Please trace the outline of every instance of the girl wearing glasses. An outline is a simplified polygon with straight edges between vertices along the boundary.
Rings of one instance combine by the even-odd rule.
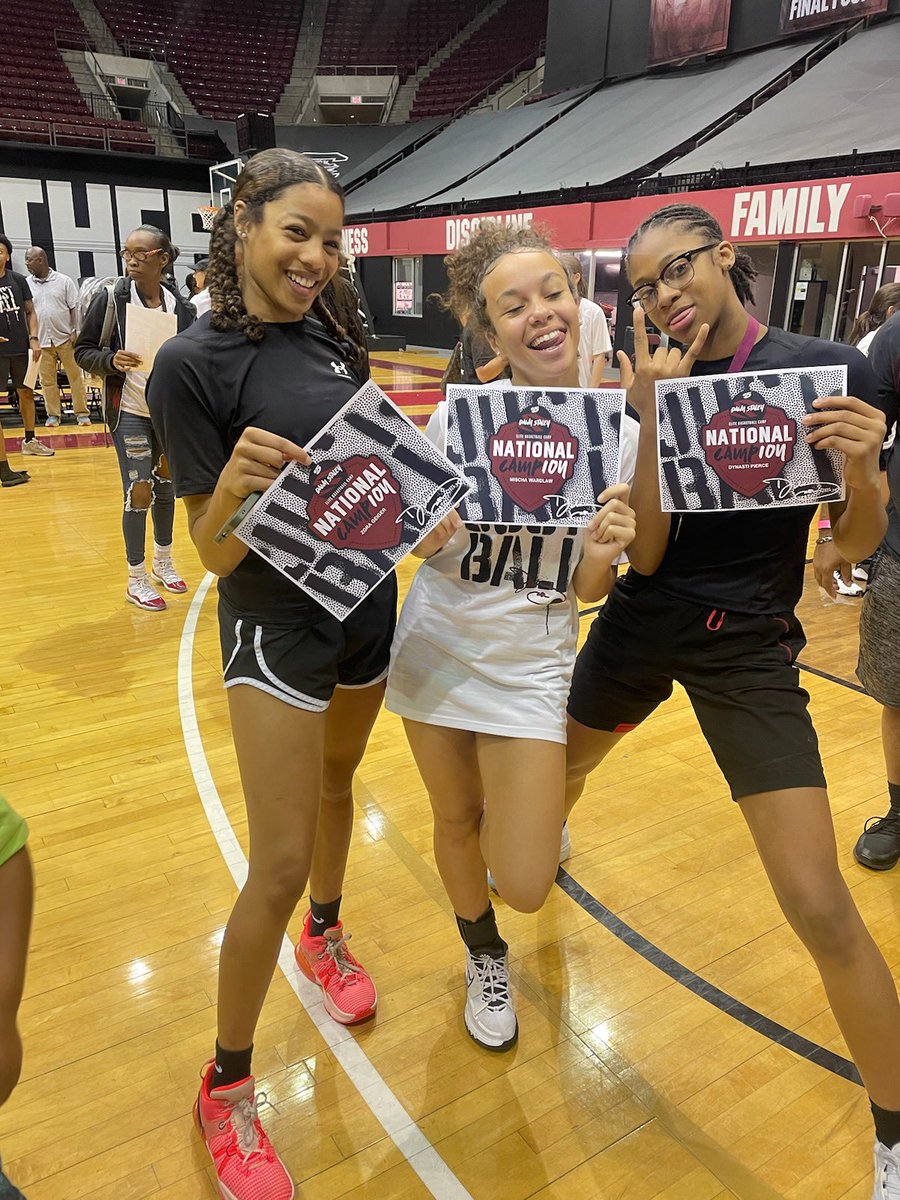
[[[153,583],[174,594],[185,594],[187,587],[174,566],[172,554],[174,511],[174,490],[163,455],[162,446],[153,429],[145,396],[148,373],[141,369],[141,357],[125,349],[127,305],[132,304],[176,314],[179,333],[194,321],[194,310],[161,280],[165,270],[173,265],[178,253],[165,233],[152,225],[142,225],[130,233],[121,254],[125,275],[113,284],[111,322],[107,318],[109,295],[107,288],[99,288],[88,310],[75,347],[75,359],[85,371],[104,378],[104,412],[116,449],[124,492],[123,531],[128,566],[127,601],[146,611],[165,611],[166,602]],[[145,559],[147,510],[153,513],[154,547],[150,574]]]
[[[886,516],[879,483],[879,452],[885,431],[884,415],[876,407],[877,385],[865,357],[853,348],[758,325],[745,311],[755,276],[752,261],[726,241],[716,220],[702,209],[677,204],[658,211],[642,224],[629,242],[627,270],[634,289],[636,365],[619,353],[623,381],[642,423],[631,503],[637,514],[637,534],[628,554],[633,568],[618,582],[578,657],[569,703],[569,809],[581,794],[587,776],[629,731],[646,719],[672,693],[673,679],[681,683],[748,825],[783,913],[816,961],[831,1007],[870,1096],[876,1125],[876,1200],[900,1197],[900,1006],[891,973],[857,911],[838,865],[831,815],[816,737],[795,662],[806,641],[794,609],[801,595],[808,530],[815,507],[676,515],[662,513],[658,486],[655,381],[681,376],[847,364],[849,396],[817,400],[803,423],[809,444],[843,453],[847,501],[832,507],[832,537],[843,558],[854,562],[874,551],[886,530]],[[648,351],[645,312],[659,329],[690,349]]]
[[[489,1050],[502,1051],[516,1044],[518,1025],[509,986],[506,943],[500,936],[488,892],[486,865],[507,905],[531,913],[542,906],[558,869],[563,815],[566,742],[565,704],[574,661],[578,629],[576,596],[588,604],[605,596],[613,584],[615,563],[634,535],[634,514],[627,504],[628,486],[619,483],[598,497],[603,505],[587,529],[463,524],[454,512],[414,552],[426,560],[418,570],[402,609],[393,649],[386,706],[404,718],[405,730],[434,811],[434,853],[465,948],[465,1025],[472,1039]],[[560,259],[539,232],[484,223],[465,247],[448,256],[449,307],[508,361],[514,387],[579,387],[579,312],[576,292]],[[628,417],[623,423],[622,478],[630,479],[634,459],[636,423]],[[425,432],[440,445],[446,435],[447,405],[442,403]],[[483,386],[510,387],[508,379]]]

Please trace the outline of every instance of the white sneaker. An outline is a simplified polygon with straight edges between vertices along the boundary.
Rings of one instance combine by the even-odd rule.
[[[854,582],[848,584],[844,582],[839,571],[834,571],[834,577],[836,582],[838,594],[843,596],[854,597],[858,597],[864,595],[864,589]]]
[[[503,1051],[513,1046],[518,1038],[518,1025],[510,994],[507,955],[498,958],[485,954],[472,954],[466,947],[466,978],[467,996],[464,1014],[466,1028],[473,1040],[488,1050]]]
[[[164,611],[167,607],[166,602],[154,588],[146,572],[141,575],[130,575],[126,592],[126,599],[140,608],[150,611]]]
[[[570,858],[572,853],[570,836],[568,830],[567,823],[564,823],[562,829],[559,862],[561,865]],[[489,888],[496,893],[497,891],[496,883],[489,867],[487,873],[487,880]]]
[[[160,584],[168,591],[175,594],[184,594],[187,590],[187,585],[176,570],[172,558],[160,558],[153,561],[151,569],[151,579]]]
[[[900,1147],[896,1146],[892,1149],[887,1148],[876,1137],[874,1149],[875,1182],[872,1200],[900,1200]]]
[[[21,451],[23,455],[42,456],[48,457],[54,456],[55,451],[45,444],[41,442],[35,437],[22,443]]]
[[[858,564],[852,568],[852,579],[866,583],[869,581],[869,567]]]

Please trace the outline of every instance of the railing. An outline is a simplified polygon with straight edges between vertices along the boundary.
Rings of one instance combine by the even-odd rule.
[[[163,40],[112,39],[101,45],[83,30],[54,29],[54,41],[57,49],[92,51],[97,53],[144,59],[165,63],[167,59],[167,43]]]
[[[536,54],[532,52],[515,65],[504,72],[472,97],[468,99],[450,114],[453,120],[476,107],[506,83],[514,81],[517,76],[525,70],[534,59],[543,57],[546,52],[543,41],[539,47]]]
[[[360,65],[347,64],[340,66],[325,66],[319,65],[314,74],[328,76],[368,76],[395,75],[400,73],[397,65]]]
[[[496,95],[492,94],[477,107],[480,109],[488,109],[492,111],[506,111],[520,104],[528,103],[530,99],[541,91],[543,84],[545,68],[543,61],[533,67],[527,74],[524,79],[518,79],[518,70],[509,85],[500,91]],[[513,91],[517,93],[510,103],[505,103]]]
[[[33,145],[37,134],[41,139],[38,144],[61,148],[77,148],[122,153],[129,153],[128,144],[121,139],[122,129],[91,126],[80,126],[77,115],[65,120],[30,120],[0,119],[0,144],[17,140],[16,133],[30,135],[21,140]],[[157,149],[154,142],[154,154]]]

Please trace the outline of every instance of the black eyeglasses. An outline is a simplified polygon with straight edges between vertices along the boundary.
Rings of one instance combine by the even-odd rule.
[[[648,313],[654,310],[658,304],[658,283],[662,281],[668,288],[679,289],[690,283],[694,277],[695,271],[693,260],[697,255],[715,248],[721,243],[715,242],[685,252],[672,259],[653,283],[644,284],[634,290],[629,299],[629,304],[639,303],[644,311]]]

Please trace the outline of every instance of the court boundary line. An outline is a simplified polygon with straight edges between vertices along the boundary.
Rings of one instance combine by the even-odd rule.
[[[285,935],[278,959],[278,966],[320,1035],[383,1129],[435,1200],[474,1200],[388,1086],[347,1027],[339,1025],[326,1013],[319,988],[301,975],[295,963],[292,943]],[[215,577],[207,572],[191,601],[179,643],[177,686],[183,740],[195,784],[208,823],[235,884],[241,888],[246,880],[248,865],[216,787],[200,734],[193,691],[193,653],[196,630],[202,605]]]

